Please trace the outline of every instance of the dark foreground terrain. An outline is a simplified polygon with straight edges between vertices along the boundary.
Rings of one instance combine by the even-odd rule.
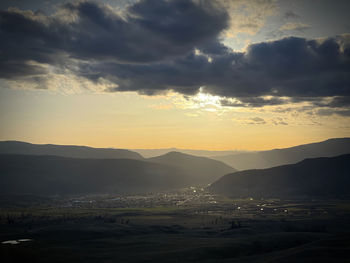
[[[0,233],[0,253],[2,262],[280,262],[350,262],[350,201],[338,200],[302,200],[296,201],[240,199],[233,200],[207,193],[203,189],[192,187],[181,191],[135,196],[114,196],[109,195],[41,198],[37,196],[1,196]]]

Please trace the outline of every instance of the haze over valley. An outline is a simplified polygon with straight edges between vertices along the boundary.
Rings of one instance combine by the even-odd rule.
[[[255,169],[268,168],[281,165],[295,163],[303,160],[307,158],[328,157],[332,157],[349,153],[350,143],[350,138],[335,138],[320,142],[302,145],[281,149],[275,149],[267,151],[260,151],[249,153],[240,153],[223,156],[213,156],[212,158],[223,162],[234,167],[239,170]]]
[[[293,197],[303,197],[303,195],[327,196],[327,194],[340,197],[347,196],[348,174],[346,154],[350,152],[350,138],[339,138],[316,143],[262,152],[240,154],[228,156],[237,160],[241,168],[248,163],[253,168],[278,166],[271,169],[236,172],[236,169],[222,162],[205,157],[194,156],[178,152],[170,152],[156,157],[146,158],[130,150],[116,149],[98,149],[82,146],[38,145],[21,142],[11,141],[0,142],[1,180],[2,193],[47,194],[122,193],[145,193],[155,191],[172,190],[183,187],[198,186],[204,187],[213,184],[208,188],[220,193],[220,183],[224,188],[223,192],[239,197],[255,196],[260,193],[261,197],[287,197],[290,190]],[[250,185],[251,189],[247,189],[242,185]],[[335,157],[333,158],[316,158],[314,157]],[[230,175],[233,181],[228,183]],[[322,187],[334,187],[328,189]]]

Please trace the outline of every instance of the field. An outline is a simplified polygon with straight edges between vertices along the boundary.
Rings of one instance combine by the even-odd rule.
[[[0,249],[2,262],[349,262],[350,242],[350,200],[255,200],[251,198],[235,200],[224,197],[213,195],[198,187],[192,187],[172,192],[128,196],[106,195],[72,196],[68,197],[55,196],[48,198],[33,196],[1,196],[0,229]],[[14,245],[5,241],[17,241]],[[30,239],[25,242],[20,239]]]

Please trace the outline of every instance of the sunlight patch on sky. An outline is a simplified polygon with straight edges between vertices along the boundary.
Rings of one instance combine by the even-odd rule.
[[[288,97],[280,97],[286,104],[278,105],[269,105],[261,107],[224,106],[220,103],[223,99],[228,100],[233,104],[237,104],[241,102],[235,98],[225,98],[218,96],[214,96],[207,93],[200,92],[193,96],[186,96],[176,93],[170,93],[166,95],[159,95],[154,97],[142,96],[143,99],[155,101],[147,107],[158,110],[177,110],[177,114],[195,118],[199,117],[204,118],[216,119],[218,121],[231,121],[236,125],[261,125],[276,126],[280,125],[287,126],[326,126],[336,128],[349,129],[349,127],[343,125],[347,116],[338,116],[333,114],[329,114],[323,109],[316,107],[308,102],[298,102],[294,103],[290,102]],[[329,102],[332,98],[326,98],[319,101],[325,103]],[[272,98],[270,95],[262,97],[267,100]],[[322,115],[318,114],[320,110],[326,112]],[[136,94],[134,96],[141,96]]]

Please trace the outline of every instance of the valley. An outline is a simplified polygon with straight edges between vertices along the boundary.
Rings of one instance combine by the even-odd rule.
[[[7,196],[8,204],[2,196],[0,219],[0,241],[27,239],[32,241],[0,245],[1,253],[8,262],[60,262],[64,261],[105,262],[119,261],[128,262],[283,262],[307,262],[305,255],[324,262],[346,262],[350,241],[349,236],[350,200],[305,200],[255,199],[251,198],[241,199],[234,199],[212,194],[200,187],[192,187],[171,191],[141,195],[88,195],[64,197]]]

